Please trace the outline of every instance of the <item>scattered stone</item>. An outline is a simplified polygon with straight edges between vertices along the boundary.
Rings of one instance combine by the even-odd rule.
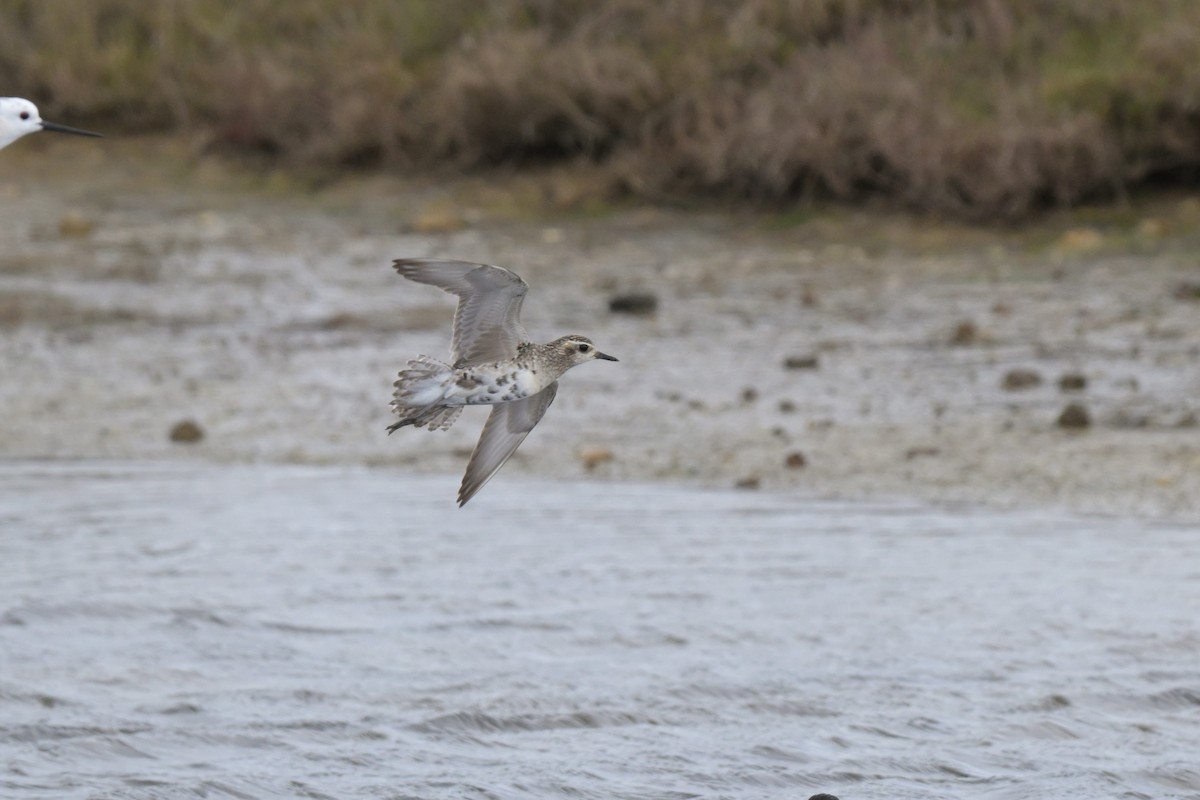
[[[805,286],[802,291],[801,298],[801,305],[806,308],[815,308],[819,303],[819,298],[814,289],[810,286]]]
[[[752,387],[744,387],[741,393],[741,399],[743,403],[748,404],[756,402],[758,398],[758,391]]]
[[[734,487],[738,489],[750,490],[754,490],[759,488],[761,484],[761,479],[757,476],[747,476],[736,481]]]
[[[586,447],[580,451],[579,457],[584,467],[589,471],[595,469],[598,465],[612,461],[614,457],[612,450],[604,447]]]
[[[980,339],[980,332],[977,325],[973,322],[969,320],[964,320],[957,323],[950,337],[950,344],[957,346],[965,346],[977,343]]]
[[[1188,429],[1200,427],[1200,417],[1193,411],[1186,412],[1176,423],[1174,427]]]
[[[1060,390],[1064,392],[1072,392],[1083,391],[1087,385],[1087,379],[1085,375],[1081,373],[1066,373],[1059,378],[1058,385]]]
[[[95,227],[95,221],[75,211],[69,211],[61,216],[58,224],[59,234],[64,238],[85,238],[91,235]]]
[[[931,457],[939,455],[941,451],[939,448],[930,446],[916,446],[908,449],[905,453],[905,459],[911,461],[923,457]]]
[[[1011,305],[1002,301],[999,301],[992,305],[991,312],[998,316],[1010,316],[1013,311]]]
[[[826,793],[820,793],[810,797],[809,800],[839,800],[839,798],[833,795]]]
[[[1004,376],[1002,383],[1002,388],[1007,391],[1019,391],[1036,387],[1041,385],[1043,381],[1041,374],[1034,370],[1026,368],[1015,368],[1008,371]]]
[[[796,412],[796,405],[794,401],[787,399],[779,400],[778,409],[780,413],[790,414]]]
[[[185,443],[189,444],[201,441],[204,437],[204,433],[201,427],[194,420],[183,420],[173,425],[169,432],[169,440],[176,443]]]
[[[1062,428],[1067,429],[1084,429],[1090,427],[1092,421],[1090,414],[1082,403],[1076,402],[1072,402],[1066,406],[1057,419],[1057,425]]]
[[[639,315],[647,315],[654,314],[658,307],[658,297],[652,294],[633,292],[613,296],[608,302],[609,312]]]
[[[790,469],[801,469],[807,466],[807,461],[805,456],[799,451],[795,451],[788,454],[785,459],[785,466]]]
[[[798,370],[817,369],[819,366],[819,360],[817,355],[813,354],[807,354],[803,355],[794,355],[786,357],[783,364],[784,368],[790,370]]]

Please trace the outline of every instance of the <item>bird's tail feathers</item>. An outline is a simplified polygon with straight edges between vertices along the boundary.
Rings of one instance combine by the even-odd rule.
[[[450,386],[454,370],[450,365],[427,356],[421,356],[408,362],[408,368],[400,372],[394,384],[395,390],[391,408],[402,419],[388,428],[389,433],[407,425],[426,427],[430,430],[446,430],[455,422],[462,410],[462,405],[446,406],[440,404]]]

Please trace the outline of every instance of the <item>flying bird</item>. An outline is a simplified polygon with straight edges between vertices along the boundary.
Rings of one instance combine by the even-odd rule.
[[[0,150],[27,134],[39,131],[48,131],[93,137],[101,137],[101,134],[74,128],[42,120],[35,104],[22,98],[10,97],[0,97]]]
[[[454,260],[398,259],[393,264],[398,273],[409,280],[435,286],[458,297],[452,332],[452,363],[448,364],[424,355],[408,362],[407,369],[399,372],[391,408],[401,419],[387,428],[390,434],[407,425],[445,431],[455,422],[465,405],[492,405],[492,410],[466,468],[458,495],[458,505],[463,507],[506,462],[541,419],[556,396],[559,378],[570,368],[592,360],[619,360],[598,350],[589,338],[569,334],[544,345],[532,342],[520,321],[520,311],[529,286],[516,273],[501,267]]]

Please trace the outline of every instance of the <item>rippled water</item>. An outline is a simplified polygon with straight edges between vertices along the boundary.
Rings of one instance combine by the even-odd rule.
[[[640,486],[537,483],[502,477],[464,511],[452,506],[456,479],[354,469],[166,464],[9,462],[0,464],[0,795],[6,798],[339,797],[797,798],[822,790],[850,798],[1198,797],[1200,787],[1200,529],[1163,522],[872,505],[817,504],[783,496]]]

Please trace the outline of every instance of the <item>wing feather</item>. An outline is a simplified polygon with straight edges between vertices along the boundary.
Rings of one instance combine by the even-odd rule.
[[[410,280],[435,286],[457,296],[459,300],[454,317],[452,340],[452,360],[456,368],[477,364],[506,360],[516,356],[519,345],[530,340],[520,321],[520,311],[529,286],[512,271],[496,266],[461,261],[422,259],[396,259],[393,264],[399,274]]]
[[[553,401],[557,391],[557,381],[538,393],[520,400],[496,405],[490,415],[468,463],[458,495],[459,506],[464,506],[508,460],[543,416]]]

